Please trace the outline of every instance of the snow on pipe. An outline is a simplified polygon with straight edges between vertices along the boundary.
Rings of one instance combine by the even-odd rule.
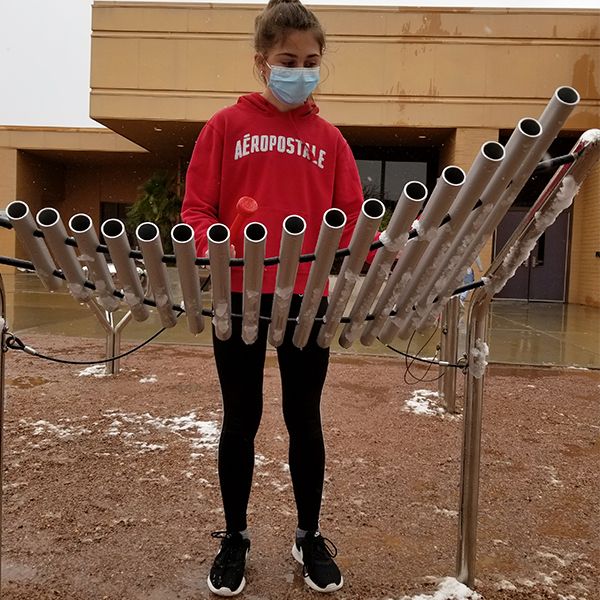
[[[260,311],[261,296],[264,268],[265,249],[267,230],[263,224],[258,222],[250,222],[244,229],[244,259],[243,280],[242,339],[247,344],[251,344],[256,341],[258,334]]]
[[[37,214],[36,219],[39,229],[43,232],[46,243],[55,258],[65,277],[69,291],[78,301],[87,302],[91,297],[91,289],[85,287],[86,277],[73,247],[65,244],[68,234],[57,210],[48,206],[40,210]]]
[[[202,293],[197,268],[195,264],[196,256],[194,230],[189,224],[180,223],[174,226],[171,231],[171,236],[182,293],[184,308],[190,332],[196,335],[204,330],[204,320],[202,316]]]
[[[112,261],[115,266],[118,280],[123,290],[124,298],[130,309],[133,317],[137,321],[145,321],[149,315],[148,307],[143,303],[144,293],[134,260],[130,256],[131,250],[124,225],[121,220],[112,218],[105,221],[101,226],[101,232],[106,242]]]
[[[495,141],[487,141],[482,146],[466,177],[465,182],[449,210],[450,219],[438,229],[436,236],[428,246],[415,269],[411,278],[401,290],[395,302],[396,308],[396,315],[388,320],[382,329],[379,338],[385,344],[390,343],[410,319],[413,305],[420,296],[436,269],[445,269],[451,257],[449,250],[459,230],[469,215],[504,159],[505,151],[502,145]]]
[[[430,323],[435,319],[443,308],[450,294],[462,281],[464,270],[473,263],[487,240],[493,233],[544,155],[564,124],[566,120],[579,101],[579,94],[571,87],[565,86],[557,89],[540,117],[541,132],[537,136],[530,151],[520,163],[508,186],[478,227],[476,235],[463,245],[464,250],[457,255],[454,269],[448,271],[445,277],[437,281],[432,294],[417,307],[418,317],[417,328],[421,328]],[[432,302],[437,298],[438,302]]]
[[[280,260],[277,272],[271,319],[268,332],[269,343],[275,347],[279,346],[283,342],[299,263],[306,226],[306,221],[299,215],[290,215],[283,221],[282,236],[279,255]]]
[[[488,271],[488,281],[485,287],[486,292],[491,298],[500,291],[522,263],[527,259],[543,232],[551,226],[561,212],[569,207],[588,173],[600,159],[600,129],[586,131],[580,138],[571,151],[577,158],[572,164],[564,166],[558,170],[541,193],[538,199],[501,250]]]
[[[457,282],[450,291],[454,290],[461,282],[465,271],[473,262],[486,240],[482,232],[482,228],[488,216],[495,210],[514,174],[526,159],[542,132],[541,126],[537,120],[530,118],[524,118],[519,121],[505,147],[505,158],[481,196],[481,206],[471,212],[459,230],[447,251],[449,260],[445,267],[438,267],[427,281],[423,282],[419,297],[413,304],[413,308],[410,313],[410,320],[404,322],[398,331],[398,336],[404,337],[417,326],[420,319],[428,315],[430,311],[435,311],[433,318],[443,309],[443,305],[434,307],[434,301],[440,289],[448,280]],[[476,239],[481,242],[474,256],[470,258],[469,250]]]
[[[373,310],[374,319],[367,324],[361,336],[361,343],[366,346],[370,346],[376,338],[393,308],[397,297],[410,280],[416,266],[430,243],[434,238],[443,218],[465,182],[465,172],[457,166],[449,166],[444,169],[421,216],[420,220],[415,222],[415,229],[419,235],[408,242],[398,258],[396,265]]]
[[[331,269],[346,221],[346,216],[344,212],[336,208],[330,208],[324,213],[315,252],[315,260],[311,266],[292,341],[296,347],[303,348],[307,343]]]
[[[58,291],[61,287],[61,280],[53,275],[56,267],[52,257],[43,239],[35,236],[34,234],[37,228],[33,215],[31,213],[27,204],[18,200],[10,203],[6,209],[6,213],[9,220],[14,229],[16,234],[24,248],[28,251],[32,263],[33,263],[36,273],[48,291]]]
[[[359,336],[365,320],[374,301],[389,273],[390,268],[398,253],[405,245],[408,239],[408,232],[427,195],[427,188],[420,181],[410,181],[405,185],[386,229],[378,240],[384,244],[377,252],[373,261],[364,279],[349,315],[349,321],[343,329],[339,341],[340,345],[348,349]]]
[[[349,245],[350,254],[346,256],[343,262],[333,290],[329,298],[329,305],[317,338],[317,343],[324,348],[329,347],[360,274],[379,225],[385,213],[385,206],[379,199],[368,199],[363,203],[358,220]]]
[[[162,262],[164,254],[158,226],[151,222],[145,222],[138,225],[135,233],[144,261],[151,289],[162,326],[168,328],[175,326],[177,322],[177,316],[172,307],[173,303],[171,295],[166,264]]]
[[[99,242],[91,217],[82,213],[78,213],[70,218],[68,225],[76,241],[80,253],[79,258],[87,267],[89,273],[88,277],[95,285],[95,295],[100,305],[109,312],[115,312],[119,307],[121,301],[114,295],[115,287],[104,254],[98,251]]]
[[[210,226],[207,231],[207,235],[209,250],[209,261],[210,265],[213,309],[214,313],[213,322],[216,337],[223,341],[229,339],[232,333],[231,314],[231,284],[229,264],[230,258],[230,232],[226,225],[217,223]]]

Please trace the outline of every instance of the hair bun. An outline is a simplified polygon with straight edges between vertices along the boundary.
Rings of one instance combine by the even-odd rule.
[[[301,4],[301,0],[269,0],[268,4],[266,8],[269,9],[281,4]]]

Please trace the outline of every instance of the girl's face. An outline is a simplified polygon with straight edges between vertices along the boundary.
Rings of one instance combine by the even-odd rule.
[[[322,57],[321,48],[314,35],[311,31],[292,31],[287,34],[284,39],[277,44],[264,55],[256,55],[255,60],[264,82],[268,84],[271,70],[269,66],[278,66],[290,68],[311,68],[320,66]],[[285,111],[292,109],[303,104],[293,105],[283,103],[275,97],[268,86],[262,94],[280,110]]]

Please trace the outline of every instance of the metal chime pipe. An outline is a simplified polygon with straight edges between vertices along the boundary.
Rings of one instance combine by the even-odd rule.
[[[175,326],[177,322],[177,316],[172,307],[173,304],[166,265],[162,260],[164,254],[158,226],[154,223],[144,221],[136,229],[136,237],[143,256],[151,289],[162,326],[168,328]]]
[[[468,254],[475,240],[481,236],[484,242],[482,228],[489,215],[494,212],[513,176],[527,158],[542,132],[541,124],[533,118],[525,118],[520,120],[505,147],[505,159],[481,196],[481,206],[473,210],[458,232],[448,251],[449,259],[445,269],[437,268],[423,287],[410,315],[410,320],[404,323],[398,332],[399,337],[405,337],[410,330],[418,326],[421,319],[434,320],[443,308],[443,303],[434,307],[434,302],[442,286],[450,278],[462,280],[465,271],[476,258],[482,245],[478,245],[478,251],[469,262]],[[450,291],[455,290],[455,285]]]
[[[131,250],[124,224],[120,219],[108,219],[101,226],[101,232],[107,244],[112,261],[116,268],[118,280],[123,290],[124,298],[132,313],[133,317],[136,321],[145,321],[149,315],[149,310],[143,302],[144,298],[144,293],[134,260],[130,256]]]
[[[213,321],[216,337],[223,341],[228,340],[232,333],[231,314],[231,282],[229,265],[230,257],[230,232],[226,225],[217,223],[210,226],[207,231],[207,235],[209,250],[209,258],[211,277],[212,296],[214,316]]]
[[[28,251],[32,263],[33,263],[36,273],[46,288],[50,291],[58,291],[61,287],[61,280],[53,275],[56,267],[52,257],[43,239],[34,235],[37,229],[36,224],[27,204],[18,200],[10,203],[6,209],[7,216],[24,248]]]
[[[268,335],[269,343],[275,347],[279,346],[283,342],[299,263],[306,226],[306,221],[299,215],[290,215],[283,221],[283,229],[279,255],[280,259],[276,279],[276,283]]]
[[[180,223],[174,226],[171,231],[171,235],[179,278],[182,291],[183,302],[190,333],[197,334],[204,330],[204,320],[202,316],[202,292],[197,269],[195,264],[196,256],[194,230],[189,224]]]
[[[91,297],[91,290],[85,287],[86,277],[73,247],[66,245],[67,233],[64,225],[57,210],[50,207],[41,209],[37,214],[36,219],[38,226],[43,233],[47,245],[55,258],[65,277],[69,291],[78,301],[87,302]]]
[[[419,235],[408,242],[399,257],[395,267],[373,310],[374,318],[365,328],[361,337],[361,343],[369,347],[376,338],[393,308],[397,297],[410,280],[418,262],[437,232],[441,222],[465,181],[465,172],[457,166],[449,166],[444,169],[421,216],[420,220],[415,223]]]
[[[70,218],[68,225],[77,243],[80,252],[79,259],[87,266],[89,273],[88,277],[95,285],[95,295],[102,308],[110,312],[116,311],[119,307],[121,301],[114,295],[115,287],[103,252],[98,252],[99,241],[93,226],[92,220],[87,214],[79,213]]]
[[[244,259],[243,282],[242,339],[247,344],[251,344],[256,341],[258,334],[262,286],[264,271],[265,248],[267,233],[266,227],[258,222],[250,222],[244,229]]]
[[[562,87],[557,89],[540,117],[541,133],[537,136],[532,148],[513,175],[509,185],[494,205],[482,225],[478,228],[476,237],[472,238],[469,246],[465,246],[466,250],[459,254],[456,261],[457,266],[436,283],[434,298],[430,297],[421,312],[418,328],[431,321],[430,312],[435,318],[442,309],[450,294],[462,281],[464,270],[474,262],[485,242],[493,233],[544,155],[548,148],[559,132],[568,117],[580,100],[578,92],[570,87]],[[433,306],[433,301],[436,297],[439,301]]]
[[[294,345],[299,348],[303,348],[307,343],[331,269],[346,221],[346,215],[340,209],[330,208],[324,213],[315,251],[315,260],[312,265],[301,304],[297,323],[292,340]]]
[[[449,250],[458,232],[505,157],[504,147],[496,141],[488,141],[483,144],[466,177],[465,182],[448,212],[450,219],[439,228],[435,237],[427,248],[414,271],[412,277],[401,290],[396,300],[396,315],[387,321],[378,338],[385,344],[390,344],[410,319],[413,305],[420,296],[436,269],[445,269],[451,258]]]
[[[343,262],[333,290],[329,299],[329,305],[322,325],[319,331],[317,342],[323,348],[329,347],[347,304],[358,280],[366,258],[380,223],[385,213],[385,206],[379,199],[368,199],[363,203],[358,220],[349,245],[350,255],[346,256]]]
[[[359,337],[370,309],[385,280],[389,273],[390,268],[398,253],[405,245],[408,239],[408,232],[427,195],[427,188],[421,182],[411,181],[405,185],[386,229],[380,236],[380,241],[384,244],[377,252],[364,280],[349,315],[349,321],[343,329],[339,341],[340,345],[345,348],[349,348],[355,340]]]

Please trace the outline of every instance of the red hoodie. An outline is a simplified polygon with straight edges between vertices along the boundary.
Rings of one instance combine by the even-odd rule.
[[[279,255],[283,219],[292,214],[302,215],[307,224],[302,253],[314,253],[324,211],[332,207],[340,208],[348,218],[340,244],[341,249],[348,246],[363,200],[361,181],[351,150],[339,130],[318,115],[318,107],[310,100],[300,107],[287,112],[281,112],[258,92],[238,98],[237,103],[218,112],[206,123],[197,140],[187,174],[186,191],[182,209],[182,219],[194,228],[198,256],[205,256],[207,248],[206,232],[209,226],[218,222],[230,227],[236,215],[236,203],[241,196],[251,196],[258,202],[258,211],[248,220],[262,222],[267,228],[266,257]],[[310,268],[312,263],[300,263],[293,293],[303,293]],[[263,293],[274,293],[277,265],[264,268]],[[232,291],[243,292],[242,267],[233,267],[232,272]],[[237,257],[241,257],[243,249],[243,227],[233,240]]]

